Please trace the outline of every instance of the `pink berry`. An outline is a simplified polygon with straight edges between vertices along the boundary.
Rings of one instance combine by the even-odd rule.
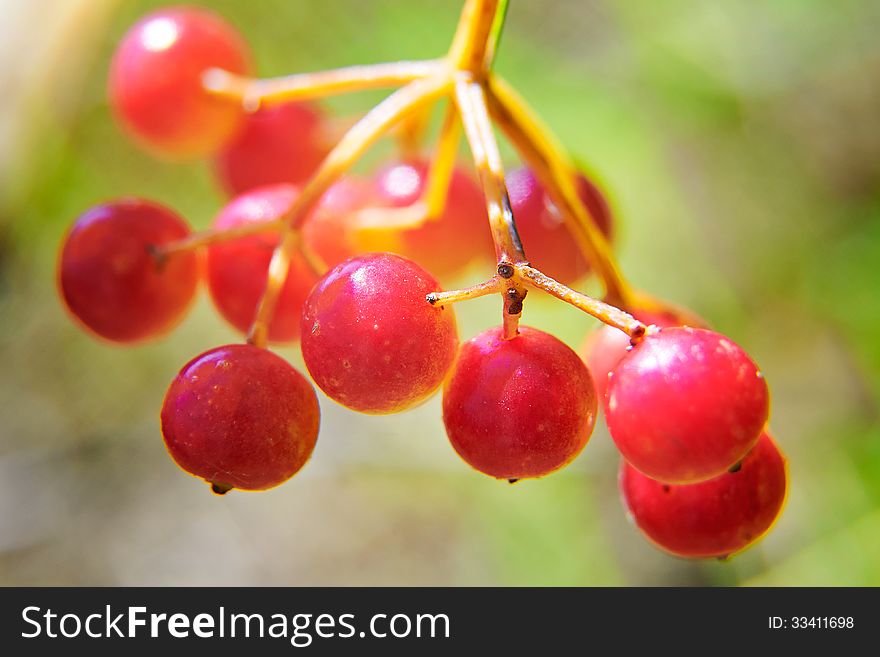
[[[786,461],[766,431],[756,445],[744,458],[739,467],[704,482],[682,485],[666,484],[650,479],[624,461],[620,470],[620,488],[624,504],[631,518],[647,538],[664,550],[678,556],[694,558],[727,557],[755,543],[767,532],[781,512],[787,492],[787,470]]]
[[[605,401],[605,414],[610,433],[624,458],[645,475],[669,483],[691,483],[717,476],[739,461],[754,446],[769,416],[769,393],[765,380],[755,364],[741,348],[723,335],[704,329],[672,327],[647,336],[621,360],[610,376]]]
[[[168,451],[180,467],[212,484],[216,493],[222,493],[234,488],[249,490],[263,490],[282,484],[301,469],[311,455],[317,439],[320,413],[316,395],[310,383],[282,358],[264,349],[242,344],[215,348],[200,355],[184,366],[168,388],[161,414],[162,430]]]
[[[190,7],[162,8],[145,17],[132,27],[119,44],[112,61],[109,82],[109,102],[124,127],[141,143],[159,154],[176,157],[196,157],[215,151],[236,130],[242,115],[240,103],[209,94],[203,85],[203,76],[208,69],[216,68],[244,75],[250,71],[250,53],[242,38],[226,21],[209,11]]]
[[[509,340],[503,340],[501,327],[494,327],[464,343],[451,377],[444,387],[443,402],[443,417],[450,442],[462,458],[475,469],[496,478],[513,479],[540,477],[565,466],[581,452],[592,434],[597,408],[597,400],[589,372],[575,352],[555,337],[528,327],[521,327],[519,335]]]
[[[66,236],[58,263],[58,278],[61,295],[73,316],[98,336],[117,342],[130,343],[164,335],[180,322],[194,298],[199,276],[199,260],[193,252],[177,253],[163,259],[156,256],[156,248],[186,238],[191,233],[183,219],[169,208],[144,199],[126,198],[94,206],[79,217]]]
[[[215,157],[215,170],[224,188],[232,195],[240,194],[261,186],[280,183],[303,183],[312,175],[328,152],[323,133],[322,116],[316,108],[306,103],[292,102],[262,108],[252,114],[246,115],[240,129]]]
[[[431,306],[425,296],[440,289],[436,280],[414,262],[393,254],[373,253],[355,257],[337,266],[316,285],[303,307],[302,353],[307,367],[317,385],[332,399],[354,410],[366,413],[380,414],[398,412],[421,403],[438,389],[454,361],[458,345],[457,329],[452,308]]]

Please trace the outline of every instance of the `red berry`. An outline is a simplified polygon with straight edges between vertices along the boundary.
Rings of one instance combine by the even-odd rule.
[[[530,261],[548,275],[566,284],[573,283],[587,274],[590,268],[575,240],[566,226],[563,217],[530,169],[522,168],[509,173],[506,179],[512,208],[519,233]],[[578,194],[605,237],[611,240],[612,232],[612,216],[608,203],[595,184],[583,175],[579,175],[576,182]]]
[[[269,266],[275,248],[280,240],[281,232],[278,228],[266,232],[214,244],[208,248],[208,284],[213,301],[224,318],[240,331],[246,333],[253,322],[266,285]],[[227,229],[244,224],[272,222],[288,210],[298,195],[298,190],[291,185],[281,184],[257,189],[238,197],[225,206],[213,223],[215,229]],[[317,278],[301,254],[297,251],[292,254],[288,275],[280,294],[269,329],[269,340],[276,342],[287,342],[299,338],[302,305]]]
[[[286,361],[269,351],[249,345],[242,344],[219,347],[206,352],[189,362],[172,381],[165,398],[161,416],[163,437],[170,454],[182,469],[213,484],[215,492],[225,492],[231,488],[262,490],[279,485],[299,471],[311,455],[317,439],[320,412],[316,395],[310,383]]]
[[[647,476],[669,483],[692,483],[719,475],[740,460],[756,442],[768,418],[769,394],[765,380],[755,364],[743,350],[723,335],[704,329],[672,327],[647,336],[621,360],[610,376],[605,401],[605,415],[611,435],[625,459]]]
[[[772,525],[782,509],[787,489],[786,461],[766,431],[737,469],[704,482],[683,485],[665,484],[646,477],[624,461],[620,471],[620,488],[624,504],[631,518],[648,539],[664,550],[678,556],[695,558],[726,557],[758,541]]]
[[[371,204],[373,197],[372,186],[364,180],[354,175],[348,175],[329,188],[314,211],[310,213],[303,223],[301,230],[302,240],[311,251],[319,256],[328,267],[333,267],[349,258],[367,250],[360,240],[355,226],[356,213]]]
[[[450,441],[461,457],[474,468],[495,478],[512,479],[540,477],[565,466],[581,452],[592,434],[597,408],[597,400],[589,372],[575,352],[555,337],[528,327],[521,327],[519,336],[504,341],[501,328],[496,327],[488,330],[463,344],[451,378],[443,388],[443,418]]]
[[[494,257],[491,235],[488,225],[485,201],[479,186],[461,169],[455,168],[452,173],[444,210],[441,215],[417,228],[399,231],[388,237],[391,242],[383,242],[381,246],[415,261],[442,280],[454,277],[466,266],[479,257]],[[376,179],[377,203],[381,206],[402,207],[410,205],[420,200],[425,187],[429,166],[422,161],[392,165],[380,172]]]
[[[240,103],[211,95],[203,87],[202,76],[208,69],[217,68],[243,75],[251,68],[248,48],[237,32],[219,16],[205,10],[188,7],[158,10],[140,20],[122,39],[112,61],[109,83],[109,100],[118,118],[137,140],[158,153],[179,157],[200,156],[215,150],[233,133],[242,115]]]
[[[134,342],[166,334],[181,320],[194,297],[199,275],[199,260],[193,252],[175,254],[160,262],[150,249],[182,239],[191,232],[185,222],[171,209],[144,199],[128,198],[99,205],[88,210],[76,220],[65,239],[58,264],[58,277],[61,294],[70,312],[86,327],[101,337],[118,342]]]
[[[451,306],[435,307],[426,302],[425,296],[440,289],[436,280],[414,262],[393,254],[373,253],[355,257],[337,266],[316,285],[303,307],[302,351],[308,370],[319,387],[335,401],[357,411],[376,414],[399,412],[422,402],[438,389],[454,360],[458,345],[456,322]]]
[[[630,338],[622,330],[605,324],[588,334],[578,352],[584,360],[592,376],[599,399],[604,399],[609,374],[631,347]],[[657,312],[637,311],[633,315],[645,324],[665,328],[673,326],[691,326],[697,328],[706,328],[706,323],[691,313],[685,316],[675,310]]]
[[[246,116],[239,130],[234,137],[215,157],[215,170],[226,191],[233,195],[243,193],[257,187],[279,183],[302,183],[315,171],[328,151],[324,139],[321,113],[314,107],[306,103],[293,102],[266,107]]]

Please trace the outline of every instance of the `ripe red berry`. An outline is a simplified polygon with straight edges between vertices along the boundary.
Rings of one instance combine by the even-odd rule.
[[[548,275],[566,284],[572,284],[587,274],[590,267],[573,236],[565,225],[563,217],[530,169],[524,168],[510,172],[506,178],[511,204],[518,230],[530,261]],[[611,240],[613,227],[612,216],[608,203],[595,184],[583,175],[579,175],[576,182],[578,194],[605,237]]]
[[[269,265],[275,248],[280,240],[281,230],[277,228],[261,233],[210,245],[208,252],[208,283],[212,299],[223,317],[241,332],[246,333],[254,320],[266,286]],[[257,189],[238,197],[226,205],[214,221],[214,229],[226,229],[245,224],[270,222],[279,218],[288,210],[298,195],[298,190],[291,185],[281,184]],[[302,304],[318,278],[298,251],[292,254],[288,275],[280,294],[269,329],[269,341],[286,342],[299,338]]]
[[[441,215],[416,228],[396,232],[387,236],[388,242],[383,241],[381,247],[415,261],[442,280],[447,280],[459,274],[462,269],[480,256],[491,258],[494,254],[483,195],[477,183],[461,169],[455,168],[451,176],[445,207]],[[420,200],[425,187],[429,166],[423,162],[398,163],[381,171],[375,179],[377,202],[380,206],[406,207]]]
[[[452,308],[431,306],[425,296],[440,289],[436,280],[414,262],[393,254],[373,253],[355,257],[337,266],[316,285],[303,307],[302,353],[309,371],[317,385],[335,401],[357,411],[376,414],[399,412],[422,402],[438,389],[454,360],[458,345],[457,329]]]
[[[350,175],[341,179],[326,191],[319,204],[306,218],[301,227],[302,240],[327,266],[332,268],[351,257],[368,250],[359,238],[355,221],[357,212],[371,205],[374,197],[372,185],[358,176]]]
[[[200,156],[216,150],[234,131],[242,115],[240,103],[210,95],[203,86],[202,77],[208,69],[217,68],[239,74],[248,73],[250,58],[248,48],[237,32],[221,18],[210,12],[190,6],[159,10],[141,19],[122,39],[113,57],[109,81],[109,101],[119,120],[138,141],[160,154],[178,157]]]
[[[225,190],[232,195],[240,194],[260,186],[279,183],[301,183],[315,171],[328,151],[323,134],[322,117],[317,108],[306,103],[293,102],[261,108],[254,113],[246,115],[238,132],[217,154],[215,160],[215,171]]]
[[[725,557],[737,552],[758,541],[772,525],[782,509],[787,489],[786,461],[766,431],[736,470],[697,484],[671,485],[650,479],[625,462],[620,465],[620,488],[624,504],[631,518],[648,539],[664,550],[678,556],[694,558]]]
[[[263,490],[279,485],[299,471],[311,455],[317,439],[320,411],[314,390],[308,381],[283,359],[267,350],[243,344],[219,347],[203,353],[184,366],[168,388],[161,415],[162,431],[168,451],[180,467],[212,484],[216,492],[225,492],[230,489]]]
[[[194,297],[199,275],[199,260],[193,252],[174,254],[161,262],[150,250],[181,239],[191,232],[185,222],[171,209],[144,199],[128,198],[94,206],[78,218],[65,238],[58,265],[58,277],[60,292],[68,309],[83,325],[101,337],[118,342],[134,342],[159,336],[171,330],[182,318]]]
[[[743,350],[723,335],[703,329],[672,327],[647,336],[623,358],[611,373],[605,399],[605,413],[610,433],[625,459],[647,476],[669,483],[691,483],[717,476],[739,461],[756,442],[768,418],[769,394],[765,380],[755,364]]]
[[[609,375],[630,348],[630,338],[623,332],[611,326],[604,324],[588,334],[579,351],[593,378],[598,399],[604,399]],[[691,326],[697,328],[706,328],[705,322],[691,313],[686,316],[674,310],[657,312],[637,311],[633,315],[645,324],[665,328],[675,326]]]
[[[450,441],[461,457],[474,468],[495,478],[512,479],[540,477],[565,466],[579,454],[589,440],[595,421],[597,401],[589,372],[576,353],[554,336],[528,327],[521,327],[519,336],[504,341],[501,328],[496,327],[488,330],[463,344],[452,375],[443,389],[443,418]]]

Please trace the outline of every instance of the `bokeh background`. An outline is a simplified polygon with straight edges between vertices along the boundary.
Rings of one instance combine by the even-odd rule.
[[[129,585],[175,584],[482,585],[880,585],[880,300],[880,39],[880,4],[872,0],[798,1],[512,0],[497,66],[534,104],[571,150],[607,186],[618,212],[621,262],[635,284],[695,310],[748,349],[766,372],[774,397],[771,424],[789,460],[792,483],[787,508],[774,530],[760,545],[728,562],[694,563],[668,557],[649,546],[625,518],[616,489],[617,456],[603,427],[572,466],[550,478],[509,486],[476,474],[458,459],[444,437],[437,399],[400,417],[361,417],[322,398],[323,428],[314,456],[303,472],[282,487],[263,494],[233,493],[221,499],[173,465],[162,444],[157,417],[166,386],[183,362],[204,349],[238,339],[214,312],[205,294],[176,334],[157,344],[124,350],[93,341],[68,320],[55,292],[54,263],[62,234],[79,212],[96,202],[122,194],[144,195],[174,206],[197,227],[206,227],[224,200],[206,164],[165,164],[141,152],[114,126],[105,101],[105,83],[112,47],[132,21],[159,3],[136,0],[1,0],[0,10],[0,584]],[[206,3],[236,23],[252,45],[262,74],[271,75],[374,61],[437,56],[446,49],[460,8],[457,1],[228,0]],[[577,346],[596,322],[562,304],[532,294],[523,319]],[[497,299],[473,301],[458,308],[465,338],[498,321]],[[370,92],[324,104],[341,118],[361,113],[384,94]],[[370,154],[367,167],[394,154],[387,145]],[[284,346],[279,352],[301,368],[298,349]],[[464,282],[480,280],[487,272],[474,270]]]

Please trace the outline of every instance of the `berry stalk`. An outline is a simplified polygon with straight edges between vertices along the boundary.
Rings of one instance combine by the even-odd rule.
[[[461,134],[459,118],[454,105],[450,104],[446,111],[432,158],[425,188],[420,199],[411,205],[397,208],[377,207],[369,207],[359,211],[356,222],[359,230],[373,230],[386,231],[390,229],[403,229],[416,228],[428,221],[438,220],[444,211]]]
[[[500,0],[494,19],[488,39],[488,43],[485,50],[485,55],[483,67],[487,72],[491,70],[503,30],[509,5],[509,0]]]
[[[498,276],[494,276],[486,281],[467,288],[455,290],[429,293],[425,299],[432,305],[439,306],[477,298],[491,294],[500,292],[502,288],[502,284]]]
[[[458,78],[455,85],[455,96],[465,132],[486,198],[488,215],[496,248],[496,253],[499,263],[523,263],[527,261],[521,241],[517,232],[504,177],[504,171],[499,150],[488,114],[485,91],[482,85],[467,78]]]
[[[210,69],[203,75],[203,85],[208,92],[214,95],[238,101],[249,111],[255,111],[265,105],[313,99],[372,89],[403,86],[415,80],[435,75],[445,68],[444,60],[428,60],[424,61],[406,61],[345,67],[336,69],[298,74],[268,79],[258,79],[235,74],[221,69]]]
[[[517,335],[519,322],[526,293],[512,264],[523,264],[527,261],[515,223],[505,182],[503,166],[488,111],[485,90],[482,84],[461,76],[456,80],[455,91],[456,100],[475,164],[478,170],[487,204],[487,210],[498,262],[498,273],[507,282],[503,297],[503,322],[505,339],[511,339]]]
[[[528,265],[521,265],[517,267],[526,285],[542,290],[561,300],[626,333],[634,343],[641,339],[646,334],[647,326],[627,313],[609,304],[574,290],[557,281],[538,270]]]
[[[571,231],[605,286],[607,300],[618,305],[629,306],[634,296],[632,289],[619,270],[607,241],[578,195],[574,183],[574,166],[555,136],[511,86],[494,75],[488,81],[488,104],[493,117],[534,172],[561,211]]]
[[[447,57],[453,68],[464,71],[469,71],[474,74],[481,75],[486,71],[486,56],[500,0],[466,0],[454,38]]]
[[[160,264],[173,255],[188,252],[217,243],[241,238],[275,229],[283,228],[284,221],[279,219],[271,222],[242,224],[230,228],[210,229],[188,235],[184,238],[167,244],[155,246],[151,251]]]

